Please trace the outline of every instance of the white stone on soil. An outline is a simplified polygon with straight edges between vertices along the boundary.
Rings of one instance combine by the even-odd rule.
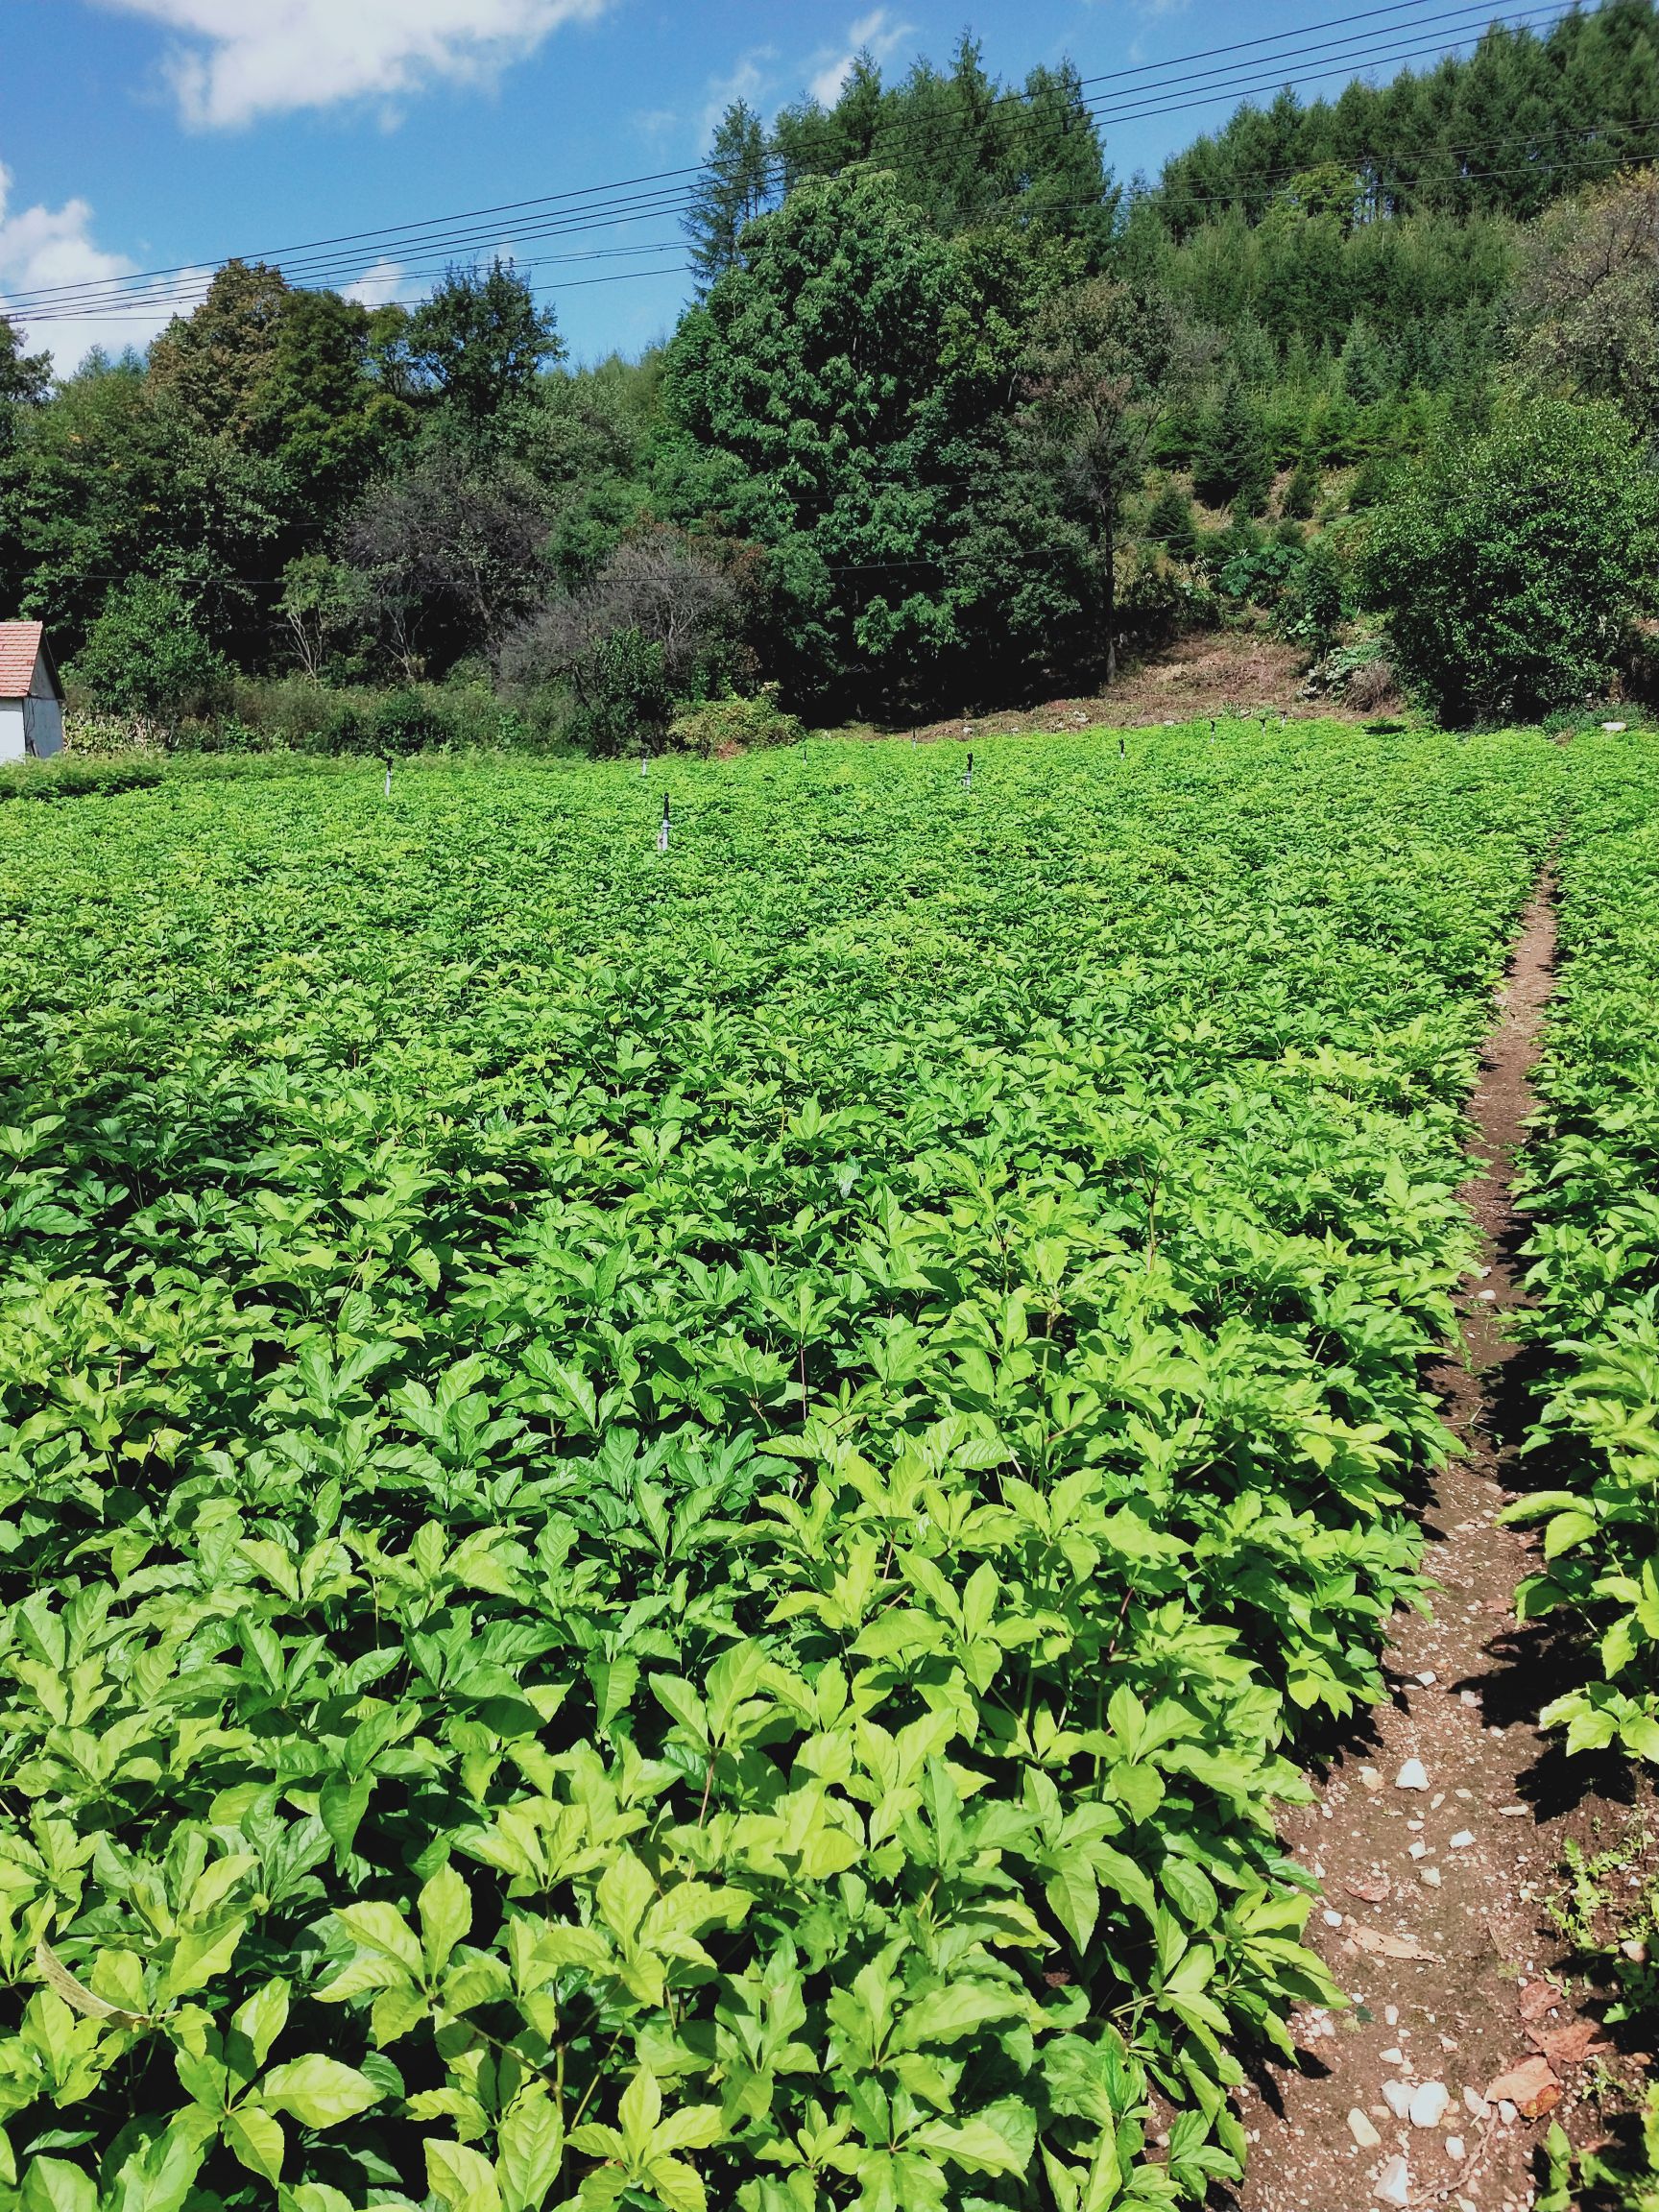
[[[1396,1777],[1394,1787],[1401,1791],[1427,1791],[1430,1786],[1428,1774],[1422,1762],[1415,1758],[1408,1758],[1402,1766]]]
[[[1373,2188],[1374,2199],[1384,2204],[1399,2207],[1407,2207],[1410,2199],[1409,2170],[1405,2156],[1397,2155],[1387,2161],[1379,2174]]]
[[[1362,2150],[1375,2150],[1381,2148],[1382,2138],[1377,2128],[1363,2110],[1357,2107],[1350,2111],[1347,2117],[1347,2124],[1357,2145]]]
[[[1436,2128],[1450,2106],[1451,2095],[1445,2084],[1436,2080],[1421,2083],[1410,2096],[1408,2117],[1412,2126],[1421,2128]]]

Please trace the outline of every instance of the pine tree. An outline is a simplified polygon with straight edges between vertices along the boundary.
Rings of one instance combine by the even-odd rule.
[[[1167,480],[1150,506],[1143,528],[1147,541],[1165,544],[1171,557],[1190,562],[1197,552],[1198,536],[1191,499],[1173,480]]]
[[[1242,514],[1258,512],[1272,479],[1272,469],[1258,409],[1238,378],[1230,376],[1217,406],[1204,425],[1193,459],[1194,488],[1209,506],[1238,505]]]
[[[1299,458],[1284,493],[1281,511],[1286,519],[1306,520],[1311,517],[1315,510],[1320,489],[1319,471],[1310,456],[1305,451]]]
[[[769,204],[771,164],[764,128],[757,113],[742,99],[729,107],[716,129],[705,174],[693,190],[683,227],[691,242],[690,256],[700,297],[734,262],[742,230]]]

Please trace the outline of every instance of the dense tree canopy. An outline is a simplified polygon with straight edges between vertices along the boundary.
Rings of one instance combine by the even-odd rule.
[[[419,305],[372,308],[234,260],[140,359],[97,357],[55,384],[22,334],[0,320],[0,596],[49,620],[61,654],[89,684],[111,655],[79,652],[111,607],[121,653],[161,606],[204,666],[333,685],[477,680],[488,664],[522,698],[534,666],[553,692],[661,658],[669,686],[776,683],[787,707],[818,714],[957,709],[1110,678],[1116,657],[1190,624],[1246,615],[1326,650],[1343,622],[1362,524],[1382,547],[1419,463],[1491,469],[1489,435],[1518,395],[1616,404],[1643,441],[1659,435],[1659,187],[1639,161],[1659,147],[1659,47],[1654,0],[1613,0],[1538,34],[1495,28],[1466,57],[1306,106],[1288,93],[1238,114],[1121,197],[1081,80],[1068,63],[999,84],[967,36],[943,69],[922,60],[891,82],[862,55],[830,103],[803,100],[768,119],[739,101],[719,123],[686,219],[698,294],[668,345],[637,361],[569,367],[553,314],[511,265],[454,268]],[[719,652],[670,652],[630,595],[643,575],[704,580],[722,609]],[[1407,619],[1371,569],[1375,598],[1401,636]],[[1559,635],[1574,685],[1591,662]],[[637,644],[602,651],[605,621]]]
[[[1374,524],[1364,565],[1363,588],[1370,602],[1387,615],[1397,653],[1443,717],[1455,722],[1520,718],[1604,696],[1628,627],[1659,600],[1659,477],[1614,408],[1544,401],[1518,410],[1473,445],[1427,462]]]
[[[798,688],[864,707],[931,701],[959,687],[986,632],[985,577],[967,554],[990,488],[1011,467],[1012,406],[1026,330],[1043,299],[1067,274],[1063,253],[1013,232],[942,234],[886,173],[855,170],[847,176],[809,178],[745,233],[736,260],[682,325],[667,357],[664,397],[671,438],[661,466],[663,499],[684,517],[769,548],[767,622],[779,664]]]

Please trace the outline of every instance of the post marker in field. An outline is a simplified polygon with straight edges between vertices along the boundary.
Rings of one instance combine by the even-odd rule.
[[[384,795],[388,800],[391,796],[392,781],[392,766],[389,758],[385,765]]]
[[[642,779],[647,776],[649,763],[649,750],[642,748],[640,765],[640,773]]]
[[[662,815],[659,826],[657,839],[657,848],[660,854],[666,854],[670,846],[670,804],[668,795],[664,793]]]
[[[971,791],[973,781],[973,754],[971,750],[967,757],[967,760],[962,781],[962,786],[965,791]]]
[[[1119,742],[1119,755],[1120,760],[1126,759],[1126,741],[1124,736],[1120,733]]]

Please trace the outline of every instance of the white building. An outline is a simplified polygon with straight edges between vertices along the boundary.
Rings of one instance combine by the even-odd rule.
[[[62,692],[41,621],[10,621],[0,623],[0,761],[58,754],[63,747]]]

